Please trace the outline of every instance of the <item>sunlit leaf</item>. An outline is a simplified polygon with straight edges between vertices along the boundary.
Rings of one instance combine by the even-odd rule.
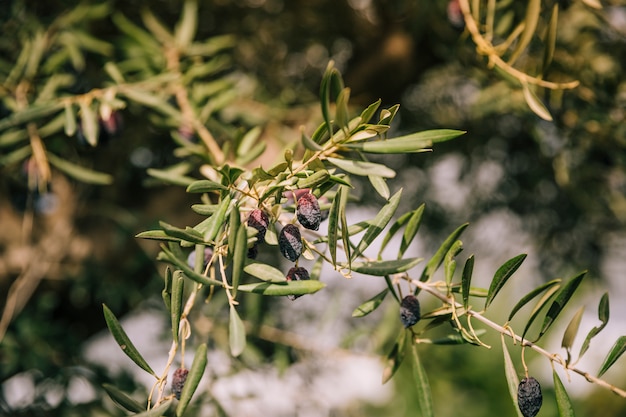
[[[462,131],[446,129],[419,132],[404,136],[388,139],[355,143],[350,143],[343,145],[349,148],[358,150],[369,153],[393,154],[398,153],[411,153],[428,151],[430,146],[434,143],[441,142],[453,139],[466,133]]]
[[[391,219],[397,209],[398,205],[399,205],[402,193],[402,189],[398,190],[381,209],[374,219],[369,222],[370,224],[361,240],[353,253],[352,257],[355,258],[363,253],[364,250],[380,235]]]
[[[369,123],[369,122],[375,113],[378,109],[382,101],[383,100],[379,99],[377,101],[371,104],[361,113],[361,117],[362,123]]]
[[[561,283],[561,279],[554,279],[539,286],[531,291],[519,300],[513,308],[510,313],[507,321],[511,321],[515,314],[530,301],[543,292],[547,289],[557,286]]]
[[[230,205],[231,199],[230,195],[226,195],[219,204],[219,205],[215,213],[210,217],[205,226],[204,231],[200,230],[201,233],[203,233],[205,241],[209,242],[214,240],[216,238],[219,231],[224,225],[225,220],[227,211]]]
[[[164,277],[164,287],[162,291],[162,298],[167,309],[167,310],[171,312],[171,302],[172,286],[173,276],[171,268],[168,265],[165,270]]]
[[[461,291],[463,303],[464,308],[467,309],[469,305],[469,300],[471,280],[473,272],[474,262],[474,255],[470,255],[466,261],[463,270],[461,280]]]
[[[547,121],[552,121],[553,119],[549,111],[533,91],[527,83],[523,83],[522,86],[525,100],[531,110],[538,116]]]
[[[367,175],[370,182],[379,195],[385,199],[388,200],[390,196],[390,191],[385,179],[379,176],[373,175]]]
[[[65,109],[64,113],[65,117],[65,135],[72,137],[76,132],[77,128],[76,115],[74,111],[73,106],[69,101],[65,105]]]
[[[296,185],[298,189],[304,189],[308,188],[313,189],[317,187],[330,179],[331,175],[327,170],[319,170],[308,176],[303,178],[299,179]]]
[[[344,88],[339,94],[337,98],[336,105],[336,121],[339,126],[343,129],[349,128],[348,127],[349,122],[348,105],[350,94],[350,88]]]
[[[126,410],[136,413],[139,413],[145,410],[146,407],[138,402],[127,394],[120,390],[115,386],[110,384],[104,383],[102,386],[112,400],[118,405]]]
[[[378,308],[388,293],[390,289],[386,288],[384,290],[377,294],[360,305],[352,312],[352,317],[361,317],[365,316],[369,314]]]
[[[198,243],[204,243],[203,236],[196,230],[190,227],[186,227],[185,229],[178,228],[160,220],[159,224],[165,233],[170,236],[184,240],[189,242]]]
[[[266,264],[254,262],[249,264],[245,266],[243,270],[247,273],[251,275],[264,281],[269,282],[277,283],[286,282],[285,274],[281,271],[274,267]]]
[[[171,184],[187,187],[191,184],[197,180],[195,178],[179,174],[180,173],[166,169],[162,170],[150,168],[146,171],[148,175],[166,183]]]
[[[95,112],[90,103],[84,101],[80,101],[79,104],[80,109],[81,127],[82,133],[88,143],[92,146],[96,146],[98,141],[99,130],[99,126],[97,116]]]
[[[229,341],[230,349],[232,356],[236,357],[240,355],[245,348],[246,344],[246,334],[245,327],[243,322],[239,316],[235,307],[231,304],[230,309],[229,334]]]
[[[176,42],[178,46],[184,48],[191,44],[192,41],[195,36],[197,28],[197,16],[198,12],[197,7],[197,0],[187,0],[184,1],[180,20],[176,26],[175,33]]]
[[[598,308],[598,317],[602,324],[591,329],[581,347],[579,358],[585,354],[589,347],[591,339],[597,335],[601,331],[602,331],[607,324],[609,319],[609,298],[608,293],[604,293],[599,303]]]
[[[518,393],[519,379],[516,370],[511,358],[507,347],[505,341],[504,337],[502,337],[502,348],[504,359],[504,368],[509,394],[512,400],[515,409],[517,413],[518,417],[524,417],[519,409],[518,404],[517,391]]]
[[[564,308],[582,281],[586,273],[586,271],[574,277],[563,286],[552,303],[546,315],[538,338],[545,334],[552,324],[553,324],[557,317]]]
[[[447,253],[445,257],[444,264],[444,274],[446,283],[449,285],[451,284],[454,274],[456,270],[456,260],[454,259],[459,252],[462,251],[462,242],[458,239],[452,246]]]
[[[193,361],[188,373],[187,378],[181,392],[179,401],[175,413],[176,417],[182,417],[198,386],[206,368],[207,360],[207,345],[203,343],[199,345],[195,352]]]
[[[507,281],[524,261],[527,255],[526,254],[522,254],[508,260],[501,266],[497,270],[491,282],[484,308],[487,309],[495,297]]]
[[[424,259],[421,258],[407,258],[398,260],[378,261],[354,262],[351,269],[354,272],[375,276],[383,276],[408,271]]]
[[[422,365],[417,350],[417,344],[413,343],[411,344],[412,352],[412,362],[415,388],[416,388],[417,399],[421,412],[420,416],[427,417],[434,417],[434,413],[431,389],[425,370]]]
[[[582,316],[584,312],[584,306],[582,306],[575,314],[568,325],[564,333],[562,340],[561,346],[569,351],[573,344],[578,331]]]
[[[283,284],[263,282],[239,285],[239,291],[260,294],[268,296],[302,295],[315,293],[326,286],[323,282],[315,280],[303,280],[301,281],[290,281]]]
[[[541,0],[528,0],[524,22],[524,29],[518,41],[515,49],[508,60],[508,64],[512,65],[515,61],[526,49],[535,34],[541,11]]]
[[[174,274],[172,280],[171,307],[170,311],[172,328],[173,339],[175,343],[179,343],[179,328],[182,312],[184,288],[184,276],[182,271],[178,270]]]
[[[376,175],[385,178],[392,178],[396,176],[396,172],[385,165],[370,162],[341,159],[340,158],[328,157],[327,160],[334,165],[349,173],[361,176]]]
[[[602,376],[619,358],[626,350],[626,336],[620,336],[617,340],[611,349],[603,362],[598,373],[598,378]]]
[[[126,355],[142,369],[156,377],[155,373],[151,368],[143,357],[136,348],[111,310],[103,303],[103,311],[106,324],[115,340]]]

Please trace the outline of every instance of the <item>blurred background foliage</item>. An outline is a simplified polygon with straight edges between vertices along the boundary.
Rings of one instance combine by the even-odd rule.
[[[584,269],[610,286],[601,260],[623,234],[626,215],[626,4],[619,0],[605,1],[600,11],[578,1],[562,0],[555,56],[548,78],[580,80],[575,90],[540,92],[555,121],[546,123],[529,110],[519,87],[490,70],[461,26],[455,1],[363,0],[218,0],[199,3],[197,40],[227,34],[237,39],[215,77],[231,80],[231,94],[207,124],[218,140],[253,126],[264,125],[265,157],[270,162],[292,138],[299,138],[299,127],[319,121],[317,98],[320,77],[330,58],[343,73],[354,103],[362,106],[381,98],[384,105],[401,104],[396,130],[402,132],[444,127],[469,131],[464,138],[439,146],[433,155],[386,158],[385,162],[401,172],[395,182],[412,199],[403,201],[405,211],[426,201],[428,210],[420,234],[435,248],[445,235],[462,222],[479,223],[493,213],[513,214],[538,250],[536,256],[542,280]],[[100,305],[104,302],[120,316],[141,306],[158,316],[149,299],[161,291],[162,280],[153,260],[158,246],[132,238],[139,231],[152,228],[160,218],[175,224],[191,224],[198,219],[187,207],[196,201],[181,188],[156,184],[147,177],[146,168],[161,168],[181,161],[174,152],[175,144],[155,113],[132,105],[120,112],[124,122],[106,137],[103,129],[96,147],[61,133],[45,139],[46,147],[61,157],[113,176],[112,185],[86,185],[55,172],[47,188],[33,187],[29,164],[4,159],[0,171],[0,291],[3,311],[14,311],[2,324],[6,333],[0,345],[0,380],[27,374],[36,388],[32,397],[17,409],[10,410],[7,390],[0,392],[0,415],[106,415],[115,411],[98,387],[104,382],[114,382],[128,391],[143,390],[130,372],[113,373],[84,359],[85,342],[105,328]],[[512,415],[499,357],[468,346],[430,349],[427,364],[439,416]],[[90,34],[80,51],[71,51],[59,71],[72,76],[63,88],[64,94],[83,94],[110,81],[102,68],[109,60],[121,61],[134,51],[114,21],[115,12],[140,25],[142,9],[148,8],[170,28],[180,19],[181,1],[114,0],[103,5],[94,1],[91,16],[59,31],[71,34]],[[22,51],[23,41],[76,7],[74,0],[15,0],[0,3],[0,60],[7,73]],[[409,371],[397,377],[393,397],[384,405],[356,404],[336,413],[343,415],[405,415],[412,409]],[[298,357],[298,350],[258,338],[258,353],[248,364],[291,362]],[[626,406],[606,393],[595,394],[579,404],[584,415],[624,415]],[[501,22],[502,35],[524,16],[524,2],[502,2],[512,14]],[[71,397],[76,380],[95,388],[85,403]],[[541,58],[541,42],[535,42],[522,62],[531,71]],[[387,325],[396,318],[389,314],[377,321],[349,325],[356,334],[374,324]],[[250,308],[261,318],[271,316],[272,307],[260,302]],[[31,278],[10,298],[10,286],[25,273]],[[374,352],[384,356],[389,347],[373,341]],[[512,236],[498,235],[494,245],[505,244]],[[12,110],[2,104],[0,118],[7,118]],[[0,159],[15,148],[0,148]],[[363,205],[370,202],[363,191]],[[11,93],[3,86],[0,95]]]

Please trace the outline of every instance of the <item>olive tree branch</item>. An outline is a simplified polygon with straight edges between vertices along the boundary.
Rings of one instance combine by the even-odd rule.
[[[553,363],[557,363],[567,371],[574,372],[584,377],[588,382],[593,383],[608,389],[621,397],[626,398],[626,391],[617,387],[578,368],[562,360],[558,354],[551,353],[536,344],[513,333],[510,327],[505,327],[498,324],[487,318],[481,313],[469,308],[463,312],[469,317],[472,317],[502,334],[511,337],[515,342],[519,342],[523,347],[527,347],[535,351],[549,359]],[[415,279],[407,278],[407,280],[417,287],[437,298],[443,302],[450,305],[455,308],[463,308],[462,304],[448,297],[439,291],[433,288],[433,285]]]

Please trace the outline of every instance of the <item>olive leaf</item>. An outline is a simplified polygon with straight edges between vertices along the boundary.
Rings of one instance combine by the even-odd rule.
[[[619,358],[626,350],[626,336],[620,336],[617,340],[607,355],[598,373],[598,378],[602,376]]]
[[[591,339],[597,335],[601,331],[602,331],[607,324],[609,319],[609,315],[610,311],[609,306],[609,298],[608,293],[604,293],[600,300],[598,307],[598,317],[602,324],[591,329],[581,347],[579,358],[582,357],[589,347]]]
[[[285,276],[283,272],[269,265],[261,263],[254,262],[246,265],[243,269],[248,274],[260,279],[264,281],[276,283],[286,282]]]
[[[531,291],[519,300],[513,308],[510,313],[507,321],[511,321],[514,316],[520,309],[537,296],[546,290],[554,287],[558,287],[561,282],[561,279],[554,279],[539,286]]]
[[[385,288],[384,290],[377,294],[360,305],[352,312],[352,317],[361,317],[365,316],[369,314],[378,308],[388,293],[390,288]]]
[[[137,413],[144,411],[146,407],[141,404],[135,400],[130,396],[117,388],[113,385],[105,383],[102,386],[109,396],[116,404],[125,409],[132,412]]]
[[[362,254],[365,249],[376,239],[387,225],[396,211],[401,199],[402,189],[395,193],[383,207],[375,217],[374,219],[369,222],[369,226],[360,242],[352,255],[353,259]]]
[[[185,412],[190,401],[197,388],[206,368],[207,360],[207,345],[203,343],[199,345],[195,352],[193,361],[188,373],[187,378],[181,392],[179,401],[175,413],[176,417],[182,417]]]
[[[473,272],[474,262],[474,255],[470,255],[466,261],[463,270],[461,280],[461,291],[463,303],[463,307],[468,310],[469,302],[471,280]]]
[[[460,226],[447,237],[440,247],[433,256],[428,262],[419,280],[424,282],[428,280],[440,266],[444,259],[445,255],[456,241],[458,238],[469,224],[465,223]]]
[[[502,266],[498,268],[490,285],[484,308],[487,309],[495,297],[507,281],[524,261],[527,255],[525,254],[521,254],[505,262]]]
[[[174,272],[172,282],[171,303],[170,316],[171,314],[172,333],[174,342],[179,344],[179,329],[182,312],[182,306],[184,290],[184,276],[182,271],[178,270]]]
[[[417,350],[417,343],[411,343],[412,363],[413,367],[414,380],[419,407],[421,411],[421,416],[428,417],[434,417],[434,410],[431,389],[425,370],[422,365]]]
[[[505,342],[505,338],[501,337],[502,344],[502,348],[504,360],[504,364],[505,378],[506,376],[508,390],[518,416],[519,417],[524,417],[519,409],[518,404],[518,398],[517,394],[518,392],[519,380],[518,375]]]
[[[245,348],[246,344],[246,334],[245,327],[234,305],[230,305],[230,309],[229,332],[229,343],[232,356],[236,357],[240,355]]]
[[[104,303],[103,305],[103,311],[106,324],[115,340],[126,355],[142,369],[156,377],[155,373],[143,357],[136,348],[113,313]]]
[[[553,368],[553,379],[559,417],[574,417],[574,411],[573,406],[565,388],[561,380],[555,370]]]
[[[405,346],[407,337],[407,332],[403,330],[399,333],[395,342],[387,356],[386,361],[386,365],[383,371],[382,380],[383,385],[390,380],[399,368],[404,359],[406,350]]]
[[[557,317],[567,304],[582,281],[586,273],[586,271],[575,276],[571,279],[560,289],[546,314],[541,330],[538,336],[537,340],[546,333]]]

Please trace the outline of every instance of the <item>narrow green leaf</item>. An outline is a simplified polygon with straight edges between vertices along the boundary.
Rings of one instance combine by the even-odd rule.
[[[301,281],[290,281],[283,284],[264,282],[239,285],[239,291],[243,292],[259,294],[269,296],[303,295],[315,293],[326,286],[323,282],[315,280],[305,280]]]
[[[226,195],[219,204],[217,210],[209,219],[206,225],[206,229],[204,231],[204,239],[208,242],[213,241],[217,237],[219,230],[223,227],[227,211],[230,205],[231,199],[230,195]]]
[[[174,272],[172,283],[171,308],[170,312],[171,317],[172,331],[173,339],[175,343],[179,344],[179,328],[182,312],[182,308],[184,289],[184,276],[182,271],[178,270]]]
[[[373,187],[381,197],[382,197],[386,200],[388,200],[390,196],[390,191],[388,186],[384,178],[379,176],[373,175],[368,175],[368,178]]]
[[[371,222],[363,237],[352,255],[353,259],[362,254],[365,249],[380,235],[389,222],[396,211],[401,199],[402,189],[394,194]]]
[[[312,190],[330,179],[330,173],[326,170],[319,170],[307,177],[299,179],[296,185],[299,189],[311,188]]]
[[[237,230],[236,241],[233,255],[232,284],[232,296],[235,298],[243,270],[247,252],[247,228],[245,224],[241,224],[238,231]]]
[[[420,343],[422,344],[427,343],[437,345],[457,345],[466,344],[470,343],[475,344],[475,342],[467,340],[467,338],[459,334],[450,334],[441,338],[433,339],[426,339],[420,338]],[[486,329],[479,329],[475,332],[476,336],[480,336],[486,333]]]
[[[434,273],[439,267],[443,261],[446,254],[450,248],[459,237],[468,225],[467,222],[459,227],[449,235],[437,251],[429,261],[426,266],[420,278],[420,280],[424,282],[428,280]]]
[[[331,259],[333,266],[336,266],[337,243],[338,239],[338,230],[340,218],[339,219],[341,208],[340,210],[340,205],[342,201],[342,197],[343,187],[339,187],[339,188],[334,198],[329,211],[328,224],[328,241],[329,251]]]
[[[574,277],[563,286],[552,303],[546,315],[538,338],[540,338],[549,328],[553,323],[559,314],[564,308],[582,281],[586,273],[586,271]]]
[[[187,277],[194,281],[204,285],[213,286],[218,286],[222,287],[224,285],[221,281],[210,279],[203,275],[199,274],[192,269],[186,262],[186,260],[182,260],[176,256],[173,252],[163,246],[162,247],[162,255],[157,258],[159,260],[168,262],[184,272]]]
[[[581,306],[575,314],[568,325],[563,335],[561,347],[562,347],[569,351],[573,344],[578,331],[582,316],[584,312],[584,306]]]
[[[339,72],[334,66],[334,62],[331,60],[328,64],[320,85],[320,100],[322,113],[329,135],[332,136],[333,132],[330,116],[330,111],[331,89],[338,93],[344,88],[343,81]]]
[[[470,286],[468,290],[468,295],[472,297],[485,298],[487,297],[488,290],[484,288],[478,287],[472,287]],[[453,285],[451,288],[451,292],[454,293],[463,293],[462,282],[461,285]]]
[[[165,270],[164,279],[164,287],[162,291],[162,298],[167,309],[167,310],[171,312],[171,302],[172,286],[173,276],[171,268],[168,265]]]
[[[166,235],[190,242],[200,244],[204,243],[203,236],[196,230],[187,226],[185,229],[178,228],[160,220],[159,224],[165,233]]]
[[[76,114],[74,113],[73,106],[69,101],[65,105],[65,112],[64,110],[65,118],[65,134],[70,137],[74,135],[77,129]]]
[[[80,181],[91,184],[102,185],[108,185],[113,183],[113,177],[108,174],[95,171],[89,169],[75,164],[64,159],[58,157],[48,151],[47,156],[49,162],[58,169],[68,175]]]
[[[449,286],[452,282],[453,277],[456,270],[456,260],[454,259],[458,253],[462,251],[462,242],[458,239],[452,246],[447,253],[445,257],[444,264],[444,274],[447,285]]]
[[[369,314],[378,308],[388,293],[390,289],[386,288],[384,290],[377,294],[360,305],[352,312],[352,317],[361,317],[365,316]]]
[[[597,335],[601,331],[602,331],[607,324],[609,319],[609,298],[608,293],[604,293],[599,303],[598,310],[598,317],[601,321],[601,325],[593,328],[588,334],[586,338],[581,347],[579,358],[585,354],[589,347],[591,339]]]
[[[339,215],[341,227],[341,232],[343,245],[346,258],[348,261],[348,268],[352,270],[352,261],[351,252],[352,244],[348,232],[349,228],[347,220],[346,211],[347,203],[349,195],[349,191],[344,186],[340,186],[343,190],[340,196],[341,200],[339,207]]]
[[[340,158],[328,157],[327,161],[345,171],[352,174],[361,176],[376,175],[385,178],[392,178],[396,176],[396,172],[384,165],[370,162],[341,159]]]
[[[547,121],[552,121],[553,119],[549,111],[537,96],[531,88],[527,83],[522,83],[524,97],[526,102],[531,110],[538,116],[543,119]]]
[[[84,101],[79,102],[81,122],[82,132],[87,142],[92,146],[96,146],[98,141],[99,130],[99,126],[96,113],[92,108],[90,103]]]
[[[231,304],[230,309],[229,336],[229,343],[232,356],[236,357],[240,355],[245,348],[246,344],[246,333],[244,324],[237,312],[235,307]]]
[[[469,306],[469,301],[471,280],[473,272],[474,262],[474,255],[470,255],[466,261],[463,270],[461,280],[461,291],[463,303],[464,308],[467,310]]]
[[[191,44],[196,33],[197,27],[197,16],[198,12],[197,4],[197,0],[187,0],[183,3],[183,7],[180,20],[175,29],[175,35],[177,46],[185,48]]]
[[[102,386],[112,400],[118,405],[126,410],[136,413],[139,413],[145,410],[146,407],[141,404],[127,394],[120,390],[115,386],[110,384],[104,383]]]
[[[502,348],[504,359],[504,365],[505,375],[510,396],[512,400],[515,409],[517,413],[518,417],[524,417],[519,409],[518,404],[517,391],[518,393],[519,379],[516,370],[511,358],[507,347],[505,342],[505,338],[503,337],[501,338],[502,344]]]
[[[420,416],[427,417],[434,417],[434,413],[432,395],[430,385],[425,371],[420,361],[417,349],[417,344],[413,343],[411,345],[412,349],[413,369],[417,397],[421,412]]]
[[[517,303],[513,308],[510,313],[507,321],[511,321],[514,316],[520,309],[537,296],[546,290],[560,285],[562,279],[554,279],[539,286],[531,291],[523,297]]]
[[[508,61],[508,65],[512,65],[516,60],[527,48],[535,33],[539,19],[541,10],[541,0],[528,0],[524,24],[524,29],[517,43],[516,48],[511,55]]]
[[[382,261],[376,261],[356,262],[352,264],[351,270],[354,272],[375,276],[384,276],[407,271],[423,260],[422,258],[405,258],[405,259]]]
[[[343,129],[347,129],[349,122],[348,105],[350,94],[350,88],[343,88],[339,94],[336,101],[336,121],[339,126]]]
[[[167,234],[162,230],[150,230],[148,231],[144,231],[134,236],[137,238],[141,238],[146,239],[166,241],[180,242],[181,240],[180,238],[174,237]]]
[[[163,170],[150,168],[146,172],[150,176],[155,178],[168,184],[172,184],[186,187],[197,180],[195,178],[179,174],[179,173],[164,169]]]
[[[557,34],[558,20],[559,8],[559,4],[555,3],[552,8],[550,19],[544,40],[545,47],[544,52],[542,68],[542,71],[545,75],[552,61],[554,54]]]
[[[60,100],[57,102],[31,106],[24,110],[10,114],[11,115],[0,120],[0,131],[4,131],[5,129],[48,116],[55,113],[64,108],[64,103]]]
[[[561,380],[555,370],[553,368],[553,378],[558,411],[559,413],[559,417],[575,417],[573,406],[570,399],[568,394]]]
[[[323,149],[323,147],[316,142],[311,138],[308,137],[302,128],[301,133],[301,142],[305,149],[308,149],[314,151],[319,151]]]
[[[598,378],[602,376],[619,358],[626,350],[626,336],[620,336],[617,340],[609,352],[602,365],[598,373]]]
[[[395,234],[404,226],[409,222],[411,217],[414,212],[407,212],[399,217],[392,225],[389,229],[379,247],[378,257],[380,258],[384,250]],[[398,256],[398,259],[402,257],[403,256]]]
[[[168,103],[166,99],[152,94],[149,92],[136,88],[129,87],[120,90],[120,94],[126,96],[129,100],[134,101],[147,107],[155,110],[166,116],[172,117],[176,120],[180,120],[181,116],[180,111]]]
[[[382,101],[383,100],[379,99],[377,101],[371,104],[364,110],[363,111],[360,116],[361,116],[362,123],[369,123],[369,122],[375,113],[378,109]]]
[[[496,272],[491,282],[486,300],[484,309],[487,309],[495,297],[507,281],[524,261],[527,255],[525,254],[521,254],[505,262]]]
[[[278,283],[282,283],[286,282],[286,278],[284,273],[276,268],[266,264],[254,262],[247,265],[243,268],[245,272],[255,277],[267,282]]]
[[[406,350],[405,346],[407,337],[407,331],[401,330],[391,350],[387,356],[386,361],[386,365],[383,371],[382,380],[383,385],[390,380],[399,368],[404,359]]]
[[[548,288],[544,295],[541,297],[534,307],[526,324],[521,338],[525,338],[527,332],[530,328],[539,314],[548,303],[550,301],[556,297],[556,293],[560,290],[560,284]]]
[[[141,413],[133,415],[135,417],[160,417],[166,415],[172,405],[173,399],[168,399],[157,406],[149,410],[141,412]]]
[[[381,125],[389,125],[393,120],[399,109],[399,104],[396,104],[390,107],[391,108],[381,110],[380,114],[380,118],[378,124]]]
[[[103,305],[104,317],[107,325],[112,335],[125,354],[142,369],[156,377],[155,373],[148,364],[136,348],[111,310],[104,304]]]
[[[190,401],[198,386],[206,368],[207,360],[207,345],[203,343],[204,344],[199,345],[195,352],[193,361],[185,382],[180,397],[175,413],[176,417],[182,417],[184,414]]]
[[[205,193],[218,190],[228,190],[228,187],[216,182],[209,180],[199,180],[192,183],[187,187],[186,191],[190,193]]]
[[[463,131],[444,129],[414,133],[410,135],[395,138],[380,140],[345,144],[346,147],[368,153],[388,154],[407,153],[412,153],[427,152],[434,142],[441,142],[453,139],[466,133]]]
[[[423,204],[415,210],[411,212],[411,215],[406,226],[403,234],[402,239],[398,253],[398,259],[402,258],[404,254],[415,237],[418,231],[421,224],[422,216],[424,211],[425,205]]]

